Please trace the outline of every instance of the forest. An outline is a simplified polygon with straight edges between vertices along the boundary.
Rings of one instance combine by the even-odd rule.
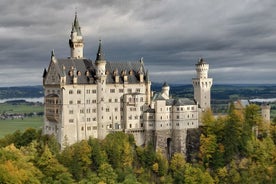
[[[17,131],[0,139],[0,183],[38,183],[62,183],[66,184],[71,183],[89,184],[104,183],[108,184],[117,183],[125,184],[154,183],[168,183],[183,184],[206,183],[204,184],[219,183],[276,183],[276,135],[275,120],[270,124],[262,120],[259,111],[259,106],[253,104],[248,106],[242,110],[237,110],[231,105],[227,115],[217,118],[214,117],[211,111],[206,111],[202,118],[203,125],[200,129],[200,144],[197,151],[192,154],[188,162],[183,154],[175,153],[172,157],[168,159],[157,150],[155,153],[152,145],[148,145],[144,147],[136,147],[133,136],[120,132],[109,134],[104,140],[100,140],[92,138],[70,145],[62,145],[66,148],[60,151],[60,147],[53,136],[46,136],[41,134],[41,130],[37,130],[29,128],[23,132]]]

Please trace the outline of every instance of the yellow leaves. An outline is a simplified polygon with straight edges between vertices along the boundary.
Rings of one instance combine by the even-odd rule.
[[[158,173],[159,167],[158,163],[154,163],[152,167],[152,170],[156,173]]]

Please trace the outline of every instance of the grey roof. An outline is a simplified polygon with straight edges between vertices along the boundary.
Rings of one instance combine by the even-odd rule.
[[[196,65],[207,64],[205,60],[202,58],[201,57]]]
[[[168,87],[170,86],[166,83],[168,82],[164,82],[163,86],[161,87]]]
[[[186,98],[178,98],[180,99],[175,99],[174,104],[176,106],[191,105],[196,105],[196,102],[193,100]]]
[[[178,106],[191,105],[196,105],[196,102],[193,100],[186,98],[179,98],[177,99],[170,99],[166,100],[166,105],[174,106]]]
[[[166,100],[162,95],[162,94],[158,92],[159,93],[154,93],[153,97],[152,98],[153,101],[158,100]]]
[[[61,76],[66,76],[66,84],[72,84],[74,75],[77,79],[77,84],[89,84],[93,83],[97,80],[96,75],[96,63],[89,59],[79,59],[75,58],[61,59],[57,59],[52,54],[51,61],[56,65],[56,69],[60,77]],[[140,83],[139,72],[140,74],[141,70],[145,73],[145,69],[143,63],[139,61],[132,62],[106,62],[106,69],[107,83],[115,83],[115,75],[119,76],[119,83],[123,83],[123,75],[128,76],[128,83],[132,84],[133,83]],[[146,80],[146,76],[144,76],[144,80]]]
[[[81,31],[81,27],[80,29],[79,22],[77,17],[77,13],[76,12],[75,17],[72,27],[72,32],[77,32],[78,37],[79,36],[82,36]]]
[[[102,52],[101,40],[99,40],[99,43],[97,55],[96,62],[99,61],[104,61],[105,60],[104,57],[103,50]]]

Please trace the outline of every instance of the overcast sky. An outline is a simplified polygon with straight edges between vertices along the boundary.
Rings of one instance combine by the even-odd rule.
[[[99,39],[101,39],[106,60],[111,61],[135,61],[143,57],[145,64],[149,71],[150,79],[154,82],[162,82],[186,84],[191,84],[191,79],[196,76],[194,64],[202,57],[210,64],[209,76],[214,77],[214,84],[237,83],[255,83],[276,84],[276,0],[233,0],[229,1],[219,0],[116,0],[86,0],[80,1],[68,0],[0,0],[0,60],[1,64],[0,75],[0,86],[31,85],[41,85],[43,69],[49,66],[51,49],[55,49],[56,58],[67,58],[70,54],[68,41],[76,8],[85,43],[84,57],[95,60]]]

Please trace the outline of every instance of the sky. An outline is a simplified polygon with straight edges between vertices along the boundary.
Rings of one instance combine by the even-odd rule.
[[[112,0],[32,0],[0,0],[0,86],[13,86],[42,85],[42,78],[43,70],[49,66],[51,52],[54,48],[57,59],[70,57],[70,50],[68,42],[74,17],[77,12],[85,44],[84,57],[95,60],[99,39],[101,39],[106,61],[136,61],[143,57],[144,63],[149,72],[151,82],[164,82],[182,84],[191,84],[192,78],[196,77],[195,65],[201,57],[210,65],[209,76],[213,78],[215,84],[276,84],[276,0],[234,0],[228,1],[218,0]]]

